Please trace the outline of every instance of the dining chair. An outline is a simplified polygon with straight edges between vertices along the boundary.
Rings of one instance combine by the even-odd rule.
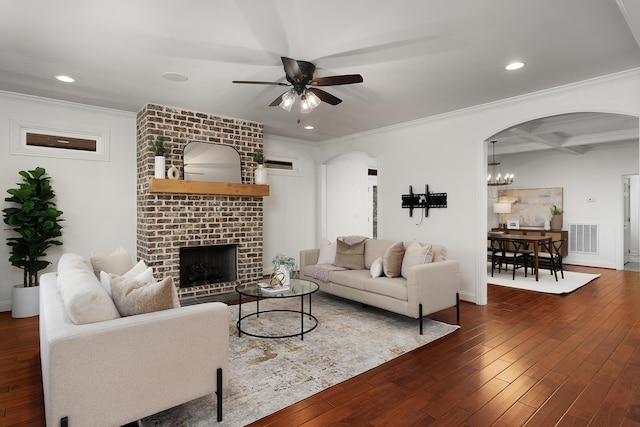
[[[564,243],[564,240],[554,240],[556,241],[541,242],[542,249],[539,253],[538,258],[538,264],[540,269],[550,269],[550,274],[554,274],[556,281],[558,281],[557,272],[560,271],[562,280],[564,277],[562,262],[562,247]]]
[[[507,241],[496,239],[491,240],[492,260],[492,269],[491,274],[493,278],[495,268],[497,265],[499,274],[501,272],[503,264],[505,271],[508,271],[508,266],[511,265],[513,273],[511,278],[515,281],[515,274],[517,269],[524,268],[526,278],[527,274],[527,268],[529,264],[529,251],[525,249],[525,245],[521,242],[513,241],[505,242]]]

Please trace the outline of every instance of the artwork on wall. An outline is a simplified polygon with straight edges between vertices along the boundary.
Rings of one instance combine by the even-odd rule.
[[[559,210],[563,209],[563,187],[557,187],[553,188],[521,189],[508,189],[500,190],[498,194],[498,203],[511,203],[511,213],[499,214],[499,220],[501,224],[506,223],[511,220],[518,220],[520,227],[543,227],[545,221],[551,220],[551,213],[550,208],[555,204]]]

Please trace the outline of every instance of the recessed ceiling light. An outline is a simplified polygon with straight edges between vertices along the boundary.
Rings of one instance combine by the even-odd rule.
[[[188,80],[188,76],[184,74],[177,72],[165,72],[164,74],[163,72],[163,77],[168,80],[178,82],[183,82]]]
[[[64,75],[55,76],[59,81],[67,83],[71,83],[76,82],[74,81],[76,80],[71,77]]]
[[[308,130],[313,130],[314,128],[314,126],[310,125],[306,125],[304,128]]]
[[[522,62],[512,62],[505,67],[505,69],[510,71],[517,70],[523,68],[525,64]]]

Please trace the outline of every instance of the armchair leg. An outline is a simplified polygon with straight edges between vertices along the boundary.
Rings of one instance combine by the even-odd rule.
[[[60,419],[60,426],[63,427],[68,427],[68,417],[64,417]]]
[[[216,397],[217,417],[217,421],[220,422],[222,421],[222,398],[223,394],[222,385],[222,368],[218,368],[216,372]]]
[[[460,297],[458,291],[456,294],[456,314],[457,324],[460,324]]]
[[[423,333],[423,307],[421,303],[419,305],[419,330],[421,336]]]

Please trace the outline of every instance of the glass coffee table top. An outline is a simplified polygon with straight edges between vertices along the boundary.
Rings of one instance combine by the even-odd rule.
[[[289,289],[280,291],[276,289],[275,292],[266,292],[262,287],[257,284],[252,284],[248,285],[244,288],[240,285],[236,287],[236,292],[244,296],[264,298],[283,298],[298,297],[317,292],[320,287],[315,283],[307,280],[299,279],[290,279]]]

